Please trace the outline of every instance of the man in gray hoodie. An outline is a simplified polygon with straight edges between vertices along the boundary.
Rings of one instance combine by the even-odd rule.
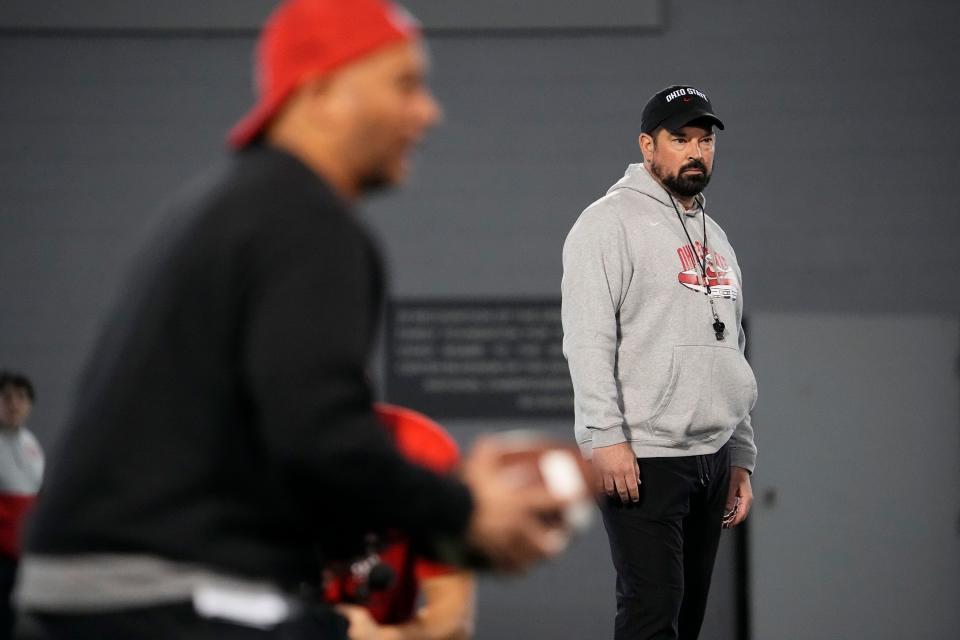
[[[644,163],[629,165],[623,178],[580,215],[563,247],[563,344],[575,391],[575,435],[584,455],[591,458],[606,497],[600,504],[617,574],[616,639],[695,639],[699,635],[721,529],[738,525],[748,514],[752,500],[750,477],[757,458],[750,415],[757,393],[755,377],[744,356],[745,339],[741,325],[743,303],[741,270],[725,233],[705,212],[704,190],[712,173],[717,128],[724,128],[705,94],[691,86],[673,85],[655,94],[644,107],[639,143]]]

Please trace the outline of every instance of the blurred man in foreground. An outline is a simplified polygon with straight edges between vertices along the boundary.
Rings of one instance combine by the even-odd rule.
[[[23,522],[36,497],[41,485],[44,466],[44,457],[40,445],[26,425],[32,410],[35,397],[33,385],[26,376],[0,370],[0,640],[10,638],[13,630],[14,614],[10,601],[20,555],[20,539]]]
[[[52,638],[344,638],[347,621],[328,607],[316,605],[319,568],[368,530],[400,529],[417,545],[446,550],[448,557],[475,551],[499,569],[517,570],[558,551],[556,530],[545,527],[543,516],[561,507],[542,487],[518,490],[498,473],[500,453],[495,444],[481,444],[466,458],[460,482],[404,462],[374,418],[365,370],[384,289],[379,252],[350,209],[367,190],[404,181],[409,152],[440,115],[425,83],[426,57],[411,19],[380,0],[288,0],[271,16],[258,45],[260,104],[232,131],[233,158],[182,193],[171,206],[165,229],[141,261],[100,338],[33,520],[18,590],[19,602]]]

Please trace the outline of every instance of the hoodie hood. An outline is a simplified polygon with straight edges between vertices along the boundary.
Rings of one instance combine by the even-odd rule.
[[[643,162],[628,165],[623,177],[608,190],[607,195],[619,189],[629,189],[645,195],[655,200],[666,207],[673,208],[668,191],[654,178]],[[700,203],[701,207],[705,208],[705,196],[701,193],[696,196],[696,200]],[[681,206],[678,201],[677,206]]]

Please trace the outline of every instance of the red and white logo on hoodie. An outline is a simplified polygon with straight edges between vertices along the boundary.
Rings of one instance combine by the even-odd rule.
[[[696,242],[694,246],[696,250],[696,255],[688,244],[681,246],[677,250],[683,269],[678,275],[678,280],[681,285],[695,292],[706,293],[706,288],[705,284],[709,284],[711,293],[714,298],[721,298],[736,300],[739,295],[739,285],[734,272],[722,255],[704,248],[701,243]],[[705,261],[706,267],[706,283],[703,282],[698,263],[698,258]]]

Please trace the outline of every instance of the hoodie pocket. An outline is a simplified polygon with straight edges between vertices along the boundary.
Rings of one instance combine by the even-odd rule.
[[[648,425],[651,434],[658,440],[673,443],[706,442],[732,430],[752,409],[757,394],[756,383],[751,369],[737,348],[719,346],[685,345],[674,347],[668,384]]]

